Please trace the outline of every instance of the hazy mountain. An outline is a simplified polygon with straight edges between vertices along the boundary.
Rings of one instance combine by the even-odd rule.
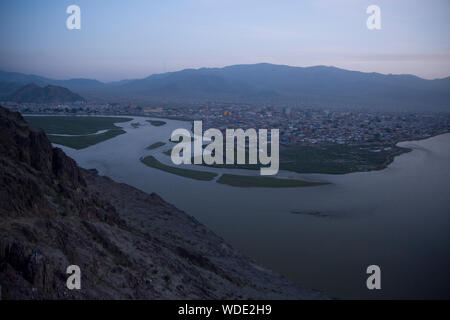
[[[80,78],[75,78],[77,79],[61,80],[54,80],[49,83],[60,86],[62,86],[68,88],[73,91],[78,92],[79,90],[83,91],[84,90],[97,90],[102,88],[106,85],[105,84],[101,82],[96,80]]]
[[[41,87],[33,83],[32,84],[28,84],[20,88],[10,95],[8,98],[9,101],[19,102],[24,103],[24,102],[33,103],[68,103],[80,101],[84,101],[85,99],[77,94],[72,92],[66,88],[57,86],[49,85],[45,87]]]
[[[450,78],[431,80],[427,80],[411,75],[397,75],[351,71],[328,66],[295,67],[262,63],[264,64],[236,65],[220,68],[187,69],[180,71],[152,75],[147,78],[106,83],[85,79],[61,80],[50,80],[36,76],[7,73],[0,73],[0,81],[5,82],[9,79],[13,82],[23,81],[27,79],[62,85],[83,95],[91,97],[107,97],[126,98],[136,100],[192,101],[213,100],[219,101],[269,103],[276,105],[282,103],[304,106],[341,107],[362,108],[368,107],[387,110],[422,110],[435,111],[450,110]]]
[[[266,64],[255,64],[253,65],[236,65],[223,68],[204,68],[195,70],[189,69],[177,72],[153,75],[147,78],[128,82],[121,87],[123,93],[156,98],[220,99],[232,101],[262,101],[292,103],[303,105],[307,105],[333,107],[337,106],[356,107],[371,107],[379,109],[400,110],[398,109],[450,110],[450,78],[434,80],[427,80],[411,75],[387,75],[376,73],[367,73],[345,70],[333,67],[319,66],[305,68]]]
[[[0,99],[6,97],[7,97],[17,90],[21,88],[23,85],[24,84],[13,82],[4,82],[0,81]]]
[[[13,72],[10,72],[0,71],[0,82],[8,82],[12,83],[23,84],[34,83],[40,85],[47,84],[52,81],[51,79],[47,79],[47,78],[35,75],[31,75]]]
[[[56,80],[34,75],[30,75],[12,72],[8,72],[0,71],[0,97],[5,98],[21,87],[27,84],[34,84],[40,86],[45,86],[50,85],[63,87],[68,89],[77,93],[82,92],[82,94],[95,92],[97,93],[101,88],[105,87],[105,84],[99,81],[91,79],[85,79],[81,78],[65,80]]]

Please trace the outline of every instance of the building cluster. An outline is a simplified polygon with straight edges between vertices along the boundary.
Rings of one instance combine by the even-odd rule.
[[[216,128],[223,131],[228,128],[233,129],[263,128],[280,130],[280,143],[286,145],[322,145],[337,144],[354,145],[371,143],[384,145],[406,140],[416,140],[425,138],[450,131],[450,113],[420,113],[378,112],[307,108],[256,106],[245,104],[201,104],[194,106],[172,107],[145,107],[134,105],[105,103],[101,104],[89,103],[82,106],[68,105],[39,105],[10,103],[2,103],[11,109],[26,113],[64,114],[133,115],[190,120],[203,120],[203,130],[210,128]]]

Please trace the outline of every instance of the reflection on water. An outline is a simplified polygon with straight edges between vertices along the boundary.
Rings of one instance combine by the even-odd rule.
[[[132,122],[141,121],[142,127],[133,128],[130,122],[120,124],[128,133],[83,150],[63,149],[83,167],[98,169],[101,174],[137,187],[147,192],[156,192],[181,209],[194,216],[241,251],[260,263],[305,286],[323,290],[330,295],[343,298],[450,298],[450,133],[421,141],[403,142],[401,146],[413,148],[413,152],[398,156],[386,170],[342,175],[302,174],[279,172],[280,176],[330,182],[333,184],[316,187],[284,189],[236,188],[211,182],[195,181],[147,167],[138,160],[142,156],[152,154],[165,163],[170,163],[170,157],[160,153],[171,147],[170,142],[164,147],[149,151],[144,149],[156,141],[167,142],[172,131],[177,128],[192,128],[189,122],[168,120],[165,126],[155,127],[145,122],[143,118],[136,117]],[[382,273],[382,290],[373,292],[366,289],[366,267],[372,264],[380,265]],[[259,171],[205,169],[210,171],[255,174]]]

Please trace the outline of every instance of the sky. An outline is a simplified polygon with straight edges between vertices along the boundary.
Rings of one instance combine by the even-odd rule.
[[[127,0],[0,0],[0,70],[36,74],[57,79],[90,78],[107,81],[146,77],[151,74],[180,70],[186,68],[217,67],[264,62],[297,66],[325,65],[360,71],[401,74],[414,74],[427,79],[450,77],[450,0],[294,0]],[[66,7],[75,4],[81,8],[81,30],[66,29]],[[378,5],[381,10],[381,30],[369,30],[366,25],[367,15],[366,8],[370,5]]]

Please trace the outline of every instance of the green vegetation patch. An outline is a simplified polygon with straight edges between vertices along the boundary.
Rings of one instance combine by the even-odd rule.
[[[187,141],[193,142],[197,139],[196,138],[192,136],[190,137],[184,136],[180,136],[178,141],[172,140],[172,138],[169,138],[169,142],[178,143],[182,141],[188,140]]]
[[[47,134],[57,134],[80,135],[92,134],[102,130],[121,129],[113,124],[131,121],[133,118],[103,117],[79,116],[25,116],[26,121],[36,127],[42,128]]]
[[[339,174],[361,171],[379,170],[387,167],[393,160],[395,156],[411,150],[394,146],[366,145],[330,145],[328,146],[300,146],[284,148],[280,150],[280,169],[292,171],[300,173],[316,173]]]
[[[148,122],[152,125],[155,126],[162,126],[166,124],[166,122],[158,120],[145,120]]]
[[[282,147],[280,150],[280,170],[290,171],[300,173],[310,173],[341,174],[384,169],[393,161],[394,157],[403,153],[411,151],[410,149],[387,145],[379,145],[363,144],[361,145],[335,145],[313,146],[300,146]],[[224,164],[216,164],[208,165],[204,163],[200,165],[218,168],[257,170],[264,166],[260,164],[226,164],[225,155],[223,159]],[[246,150],[245,158],[247,163],[249,158],[248,150]],[[235,160],[236,158],[236,149],[235,151]],[[193,163],[194,157],[191,158]]]
[[[197,180],[208,181],[213,180],[218,174],[211,172],[200,171],[181,168],[166,165],[162,163],[152,156],[148,156],[141,159],[141,162],[150,167],[154,168],[170,173],[184,177],[193,179]]]
[[[148,150],[152,150],[160,147],[165,145],[167,143],[161,142],[157,142],[155,143],[154,143],[146,148]]]
[[[109,130],[106,132],[99,134],[88,135],[80,136],[68,136],[48,135],[49,140],[53,143],[63,145],[77,150],[85,148],[110,139],[125,133],[125,131],[120,129],[116,129],[114,130]]]
[[[255,187],[278,188],[307,187],[323,185],[328,183],[311,182],[299,180],[289,179],[281,179],[272,177],[258,176],[233,175],[231,174],[224,174],[216,181],[219,183],[231,186],[240,187]]]

